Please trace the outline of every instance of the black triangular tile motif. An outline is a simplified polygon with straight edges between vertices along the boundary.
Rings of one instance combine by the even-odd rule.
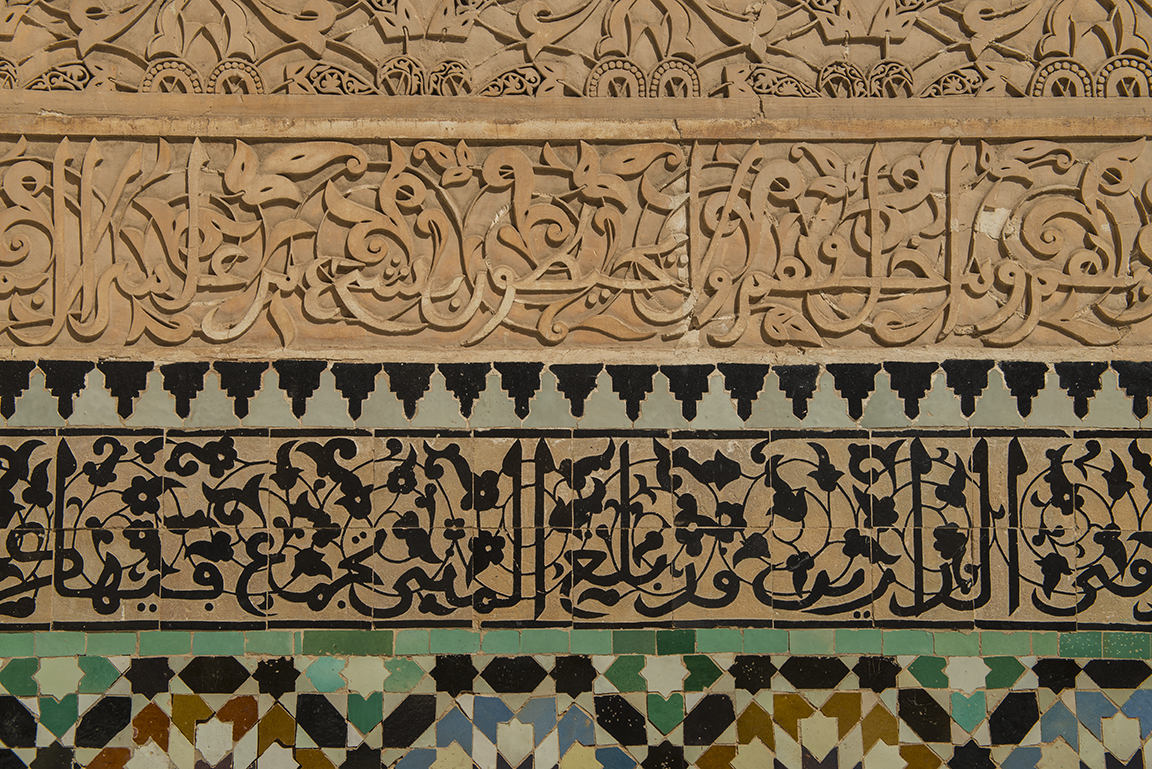
[[[684,741],[686,745],[710,745],[716,743],[724,732],[735,720],[734,706],[731,697],[723,694],[708,694],[687,715],[683,722]]]
[[[327,366],[327,362],[312,360],[279,360],[272,364],[278,375],[279,388],[286,393],[292,403],[293,414],[298,418],[302,418],[305,413],[307,399],[311,397],[319,387],[321,375]]]
[[[844,677],[848,675],[849,669],[839,657],[791,656],[781,665],[779,673],[798,690],[813,689],[834,689]]]
[[[297,723],[315,743],[319,747],[324,748],[343,747],[347,746],[348,726],[347,720],[324,694],[301,693],[297,695],[296,716]]]
[[[620,695],[611,694],[595,696],[595,720],[606,732],[622,745],[630,746],[647,744],[646,718],[630,703]]]
[[[219,375],[221,388],[234,402],[234,413],[241,420],[249,414],[249,401],[261,389],[263,373],[268,367],[268,362],[229,362],[219,361],[213,366]]]
[[[1040,716],[1036,692],[1009,692],[988,718],[990,739],[993,745],[1019,745],[1028,733],[1039,720]]]
[[[556,691],[573,697],[593,690],[593,684],[598,674],[589,657],[575,655],[571,656],[558,657],[550,674],[555,682]]]
[[[751,416],[752,405],[764,388],[765,380],[770,369],[769,365],[764,364],[721,363],[716,366],[724,378],[724,387],[737,404],[737,414],[746,422]]]
[[[1152,396],[1152,362],[1113,361],[1111,365],[1117,372],[1119,385],[1133,401],[1133,410],[1138,419],[1143,419],[1149,414],[1149,401]]]
[[[966,745],[955,747],[952,757],[947,763],[948,769],[997,769],[997,765],[991,757],[992,749],[979,746],[975,741],[971,740]]]
[[[668,380],[671,394],[681,403],[682,413],[685,419],[690,422],[696,418],[698,403],[709,388],[708,378],[715,366],[710,365],[664,365],[659,368]]]
[[[794,366],[775,366],[774,370],[778,378],[780,389],[792,403],[793,414],[799,419],[803,420],[808,414],[808,403],[812,398],[815,391],[820,368],[815,365],[796,365]]]
[[[1076,678],[1082,670],[1081,666],[1072,659],[1056,658],[1046,658],[1040,660],[1033,665],[1033,671],[1037,676],[1039,687],[1046,688],[1057,694],[1067,689],[1074,689],[1076,685]]]
[[[103,748],[128,726],[131,720],[132,698],[128,696],[111,696],[100,698],[81,718],[75,732],[75,747],[92,748]]]
[[[1104,769],[1145,769],[1144,751],[1137,749],[1127,762],[1115,756],[1109,752],[1105,752],[1104,756],[1105,760]],[[1086,767],[1085,763],[1081,762],[1081,767]]]
[[[97,367],[103,375],[105,387],[117,401],[117,412],[124,420],[131,416],[133,409],[133,403],[147,387],[148,375],[155,365],[149,361],[106,361],[98,362]]]
[[[951,718],[932,695],[923,689],[901,689],[898,693],[898,715],[923,741],[938,743],[951,742]]]
[[[514,410],[519,419],[526,419],[530,412],[530,404],[532,399],[541,386],[541,373],[544,365],[540,363],[514,362],[494,363],[495,370],[500,374],[502,388],[515,402]]]
[[[291,657],[279,657],[281,658],[264,659],[259,662],[253,675],[258,684],[260,693],[266,693],[278,698],[289,692],[295,691],[295,684],[300,674]]]
[[[383,368],[387,375],[390,389],[404,404],[405,413],[408,419],[412,419],[415,415],[418,402],[429,389],[431,376],[435,369],[435,364],[411,363],[384,363]]]
[[[1078,417],[1083,418],[1087,415],[1089,407],[1089,401],[1100,390],[1102,374],[1108,369],[1108,364],[1103,362],[1074,361],[1053,364],[1058,377],[1060,385],[1074,401],[1074,412]]]
[[[350,417],[354,420],[358,420],[362,414],[363,402],[375,391],[376,379],[382,369],[382,365],[378,363],[332,363],[332,370],[335,381],[336,387],[348,402],[348,409]]]
[[[16,697],[8,696],[0,696],[0,743],[10,748],[26,748],[35,746],[37,730],[36,719]]]
[[[431,727],[436,717],[436,695],[426,694],[413,694],[405,698],[382,722],[383,748],[402,748],[409,747]]]
[[[173,395],[176,401],[176,414],[182,418],[188,418],[190,411],[190,403],[204,387],[204,377],[209,368],[209,364],[204,362],[183,362],[163,365],[160,369],[164,389]]]
[[[946,384],[961,398],[961,412],[966,417],[971,417],[975,410],[976,400],[988,386],[988,375],[996,363],[991,360],[959,360],[955,359],[943,361],[942,366],[946,374]]]
[[[1005,384],[1010,393],[1016,398],[1018,405],[1018,411],[1023,418],[1030,415],[1032,406],[1031,402],[1045,386],[1046,376],[1048,365],[1042,362],[1026,361],[1003,361],[999,365],[1004,375]]]
[[[1102,689],[1136,689],[1152,674],[1152,670],[1146,662],[1135,659],[1098,659],[1088,662],[1084,667],[1084,671],[1092,681]]]
[[[801,769],[838,769],[839,765],[839,759],[838,748],[834,747],[824,756],[823,760],[819,760],[806,748],[801,748]]]
[[[534,765],[533,755],[529,754],[518,767],[511,764],[502,754],[498,753],[496,761],[496,769],[533,769]]]
[[[65,420],[73,414],[73,400],[85,386],[87,375],[94,367],[93,362],[56,360],[54,361],[40,361],[38,365],[44,374],[46,387],[51,394],[57,398],[59,415]]]
[[[190,661],[177,675],[195,693],[208,693],[229,694],[235,692],[250,676],[249,671],[234,657],[226,656],[216,657],[197,657]]]
[[[355,749],[348,751],[345,759],[340,765],[340,769],[381,769],[382,764],[381,757],[381,750],[372,748],[366,744],[362,744]]]
[[[7,419],[12,417],[15,411],[15,401],[30,386],[30,374],[36,367],[36,363],[32,361],[0,361],[0,415]]]
[[[462,416],[466,419],[471,417],[474,404],[486,387],[488,370],[490,370],[490,363],[463,363],[461,364],[439,364],[439,368],[444,378],[447,389],[454,395],[460,404]]]
[[[37,749],[35,757],[29,766],[29,769],[76,769],[80,766],[75,761],[74,749],[62,745],[58,742],[54,742],[50,745]]]
[[[835,387],[847,403],[849,416],[855,420],[862,418],[864,401],[871,395],[875,388],[875,376],[880,370],[880,364],[827,364],[826,369],[832,374]]]
[[[570,402],[572,415],[577,418],[581,418],[584,414],[584,403],[595,388],[598,376],[603,367],[603,364],[558,364],[550,366],[550,371],[555,375],[560,393]]]
[[[10,749],[2,748],[0,751],[0,769],[26,769],[26,764],[19,758],[15,752]]]
[[[502,657],[494,658],[486,667],[480,676],[498,693],[531,693],[548,677],[547,672],[532,656]]]
[[[903,400],[905,415],[910,419],[918,418],[920,411],[920,400],[924,398],[931,387],[933,374],[939,368],[936,362],[886,362],[883,367],[889,375],[892,390]]]
[[[611,379],[613,389],[626,404],[626,412],[630,420],[634,422],[639,419],[641,407],[644,400],[653,390],[653,377],[657,370],[657,366],[635,365],[610,365],[605,368]]]
[[[673,745],[668,741],[664,741],[660,745],[649,748],[647,755],[640,765],[642,769],[688,769],[689,765],[685,757],[684,748],[678,745]]]
[[[770,689],[772,677],[778,671],[768,656],[750,655],[740,655],[735,658],[734,663],[729,671],[733,677],[737,688],[755,694],[762,690]]]

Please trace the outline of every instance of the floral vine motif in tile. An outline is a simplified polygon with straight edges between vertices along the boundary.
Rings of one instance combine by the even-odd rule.
[[[116,90],[161,93],[489,96],[695,97],[704,96],[882,97],[991,96],[1148,96],[1152,93],[1146,9],[1134,1],[1077,3],[1070,0],[1035,0],[1025,4],[904,0],[863,3],[848,0],[745,2],[665,0],[584,0],[417,3],[410,0],[308,0],[299,12],[291,4],[259,0],[136,0],[125,5],[98,2],[82,7],[55,0],[9,3],[0,19],[0,87],[48,91]]]
[[[556,623],[668,619],[707,626],[718,609],[734,623],[772,616],[779,622],[825,617],[883,622],[911,619],[969,626],[978,619],[1009,623],[1150,621],[1152,460],[1141,440],[1112,433],[1072,440],[1026,431],[1010,438],[918,434],[812,440],[808,437],[670,440],[650,437],[500,438],[447,434],[432,438],[372,437],[365,433],[278,435],[252,431],[174,434],[124,431],[100,436],[12,437],[0,450],[0,522],[5,530],[0,612],[16,621],[45,622],[62,610],[70,621],[175,620],[191,616],[215,622],[374,620],[407,624],[435,621]]]
[[[473,147],[427,141],[404,147],[321,141],[252,146],[242,142],[106,142],[42,144],[13,139],[2,146],[0,328],[19,345],[89,342],[113,348],[147,339],[158,344],[331,342],[332,326],[364,329],[356,344],[411,337],[466,344],[632,341],[658,345],[696,334],[708,345],[903,345],[971,337],[991,347],[1050,342],[1117,345],[1152,316],[1152,229],[1148,228],[1152,158],[1143,143],[1068,145],[1036,140],[1016,143],[748,144],[685,147],[674,144]]]

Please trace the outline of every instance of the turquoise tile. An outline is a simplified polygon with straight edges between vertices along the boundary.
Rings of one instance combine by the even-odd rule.
[[[520,633],[515,630],[492,630],[483,633],[481,641],[481,651],[487,654],[519,654],[521,650],[521,644]]]
[[[937,656],[949,657],[953,656],[972,657],[979,656],[981,652],[980,634],[975,632],[968,633],[960,632],[935,632],[934,637],[934,649]]]
[[[86,653],[91,656],[129,656],[137,653],[137,636],[133,633],[87,633]]]
[[[680,629],[676,630],[657,630],[657,655],[676,655],[691,654],[695,652],[695,631],[690,629]]]
[[[92,656],[83,656],[78,658],[78,663],[84,674],[78,686],[78,692],[84,694],[99,694],[105,692],[120,676],[120,672],[106,657]]]
[[[1059,653],[1061,657],[1088,657],[1097,658],[1102,656],[1102,634],[1098,631],[1081,631],[1083,632],[1061,633],[1059,637]]]
[[[562,629],[546,628],[544,629],[527,629],[520,631],[520,648],[523,653],[567,653],[569,649],[569,631]]]
[[[835,633],[835,653],[840,654],[879,654],[882,650],[882,631],[874,628],[864,628],[862,629],[837,629]]]
[[[480,633],[462,629],[441,628],[430,630],[430,651],[434,654],[472,654],[480,651]]]
[[[399,630],[395,638],[395,654],[404,656],[419,655],[425,655],[429,653],[430,645],[430,635],[428,630]]]
[[[702,629],[696,631],[696,639],[697,651],[701,653],[739,653],[743,651],[743,636],[740,630],[736,628],[720,628],[718,629]]]
[[[69,632],[58,631],[54,632],[39,632],[35,634],[35,656],[42,657],[79,656],[85,653],[85,635],[81,632]]]
[[[829,655],[834,653],[835,645],[835,631],[830,628],[822,629],[800,630],[789,630],[789,653],[812,655],[822,654]]]
[[[743,630],[743,652],[751,654],[761,654],[788,653],[788,630],[751,628]]]
[[[655,638],[655,632],[650,630],[614,630],[612,634],[613,642],[612,650],[614,654],[654,654],[656,649]]]
[[[32,633],[0,633],[0,657],[27,657],[34,655],[34,637]]]
[[[197,655],[214,656],[239,656],[245,653],[245,643],[244,634],[240,632],[197,632],[193,635],[192,646],[192,653]]]
[[[311,655],[379,656],[393,654],[393,632],[389,630],[310,630],[303,633],[303,654]]]
[[[884,630],[883,635],[883,653],[889,655],[929,655],[933,653],[933,643],[932,632],[921,630]]]
[[[1032,634],[1028,632],[983,631],[981,635],[981,654],[985,656],[1029,656],[1032,652]]]
[[[1031,635],[1032,648],[1031,653],[1036,656],[1054,656],[1058,654],[1058,633],[1054,632],[1033,632]]]
[[[191,653],[191,632],[166,631],[141,632],[139,639],[139,652],[141,657],[176,655],[187,654]]]
[[[608,629],[573,629],[570,634],[570,651],[574,654],[611,654],[613,650],[613,644],[612,631]]]
[[[1107,658],[1125,658],[1148,659],[1152,650],[1150,646],[1150,636],[1145,632],[1103,632],[1103,656]]]
[[[250,631],[245,634],[245,648],[247,654],[272,655],[290,655],[294,653],[293,634],[289,631]]]

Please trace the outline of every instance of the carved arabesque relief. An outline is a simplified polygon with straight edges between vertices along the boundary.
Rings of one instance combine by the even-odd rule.
[[[96,343],[105,346],[231,342],[392,346],[416,341],[471,345],[601,344],[615,341],[727,345],[849,346],[972,343],[1003,347],[1025,344],[1143,344],[1142,326],[1152,315],[1152,157],[1144,143],[970,142],[630,144],[549,144],[489,147],[482,144],[199,141],[10,141],[0,145],[0,328],[17,345]]]
[[[1149,96],[1152,90],[1147,7],[1138,0],[1035,0],[1016,4],[999,0],[772,0],[749,4],[742,0],[443,0],[432,4],[405,0],[134,0],[120,5],[107,0],[12,0],[0,5],[0,87],[48,91],[134,91],[167,93],[494,96],[692,97],[701,96],[891,97],[984,96]]]

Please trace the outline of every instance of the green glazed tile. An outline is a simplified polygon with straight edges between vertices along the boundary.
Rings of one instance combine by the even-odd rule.
[[[656,649],[654,631],[646,630],[614,630],[612,635],[613,639],[613,654],[654,654]]]
[[[835,646],[834,641],[835,634],[833,629],[813,629],[811,630],[795,630],[789,631],[789,649],[792,654],[805,654],[809,655],[824,654],[833,654]]]
[[[329,657],[320,657],[307,667],[306,674],[318,692],[333,692],[345,687],[346,683],[340,673],[344,668],[346,664],[345,660]]]
[[[981,635],[981,653],[985,655],[1010,656],[1029,656],[1032,652],[1032,633],[1026,632],[983,631]]]
[[[694,630],[687,629],[679,630],[658,630],[656,639],[657,643],[657,654],[662,655],[691,654],[695,652],[696,634]]]
[[[987,711],[985,691],[978,691],[970,696],[966,696],[962,693],[954,691],[951,695],[952,717],[965,731],[970,733],[983,721]]]
[[[348,719],[362,734],[366,734],[382,722],[383,716],[383,696],[381,692],[374,692],[366,698],[355,692],[349,692],[347,702]]]
[[[926,688],[949,688],[949,679],[944,671],[947,662],[943,657],[920,656],[908,668],[914,677]]]
[[[786,630],[764,629],[746,629],[743,633],[744,646],[743,652],[753,654],[761,654],[784,653],[788,652],[788,634]]]
[[[890,655],[929,655],[933,653],[933,638],[931,632],[920,630],[885,630],[883,634],[883,653]]]
[[[986,689],[1011,688],[1025,671],[1025,667],[1017,658],[1008,656],[984,657],[984,663],[990,668],[990,672],[986,675]]]
[[[625,655],[617,658],[603,675],[621,692],[638,692],[647,690],[647,682],[640,674],[646,662],[644,657],[639,655]]]
[[[565,629],[528,629],[520,631],[520,648],[523,653],[565,653],[569,651],[569,633]]]
[[[840,654],[879,654],[882,649],[882,630],[865,627],[864,629],[837,629],[835,633],[835,653]]]
[[[936,655],[947,657],[953,656],[974,657],[980,655],[980,635],[976,633],[948,632],[936,632],[934,636],[934,650]]]
[[[39,632],[35,634],[35,655],[39,657],[50,657],[77,656],[85,653],[85,635],[81,632]]]
[[[395,643],[395,655],[423,655],[429,653],[430,645],[430,636],[428,630],[401,630],[396,634]]]
[[[187,632],[163,631],[141,632],[139,639],[139,652],[141,657],[178,655],[191,653],[191,634]]]
[[[481,650],[487,654],[518,654],[521,650],[521,644],[520,633],[515,630],[495,630],[483,632],[481,643]]]
[[[240,632],[198,632],[193,635],[192,648],[192,653],[197,655],[214,656],[240,656],[244,654],[245,648],[244,634]]]
[[[0,657],[11,657],[32,656],[34,653],[34,637],[32,633],[0,633]]]
[[[0,685],[12,695],[29,697],[38,695],[38,685],[32,676],[38,671],[39,661],[35,658],[18,658],[10,660],[0,673]]]
[[[130,656],[137,653],[137,636],[133,633],[88,633],[86,644],[86,653],[90,656]]]
[[[480,652],[480,637],[478,633],[461,629],[442,628],[430,630],[430,652],[436,654],[471,654]]]
[[[1097,658],[1102,656],[1102,634],[1098,631],[1082,631],[1084,632],[1061,633],[1059,637],[1059,653],[1061,657],[1090,657]]]
[[[247,654],[270,655],[290,655],[294,653],[293,636],[291,632],[285,631],[252,631],[245,634],[245,646]]]
[[[120,671],[105,657],[85,656],[78,659],[79,666],[84,673],[84,676],[79,683],[78,689],[79,693],[90,694],[104,693],[120,676]]]
[[[689,673],[684,683],[684,691],[702,691],[710,687],[724,673],[709,656],[703,655],[689,655],[684,657],[683,661]]]
[[[39,697],[39,723],[59,738],[63,736],[76,722],[78,718],[78,696],[75,692],[65,696],[58,702],[54,697]]]
[[[1107,658],[1130,658],[1147,659],[1150,655],[1150,637],[1147,633],[1139,632],[1103,632],[1103,656]]]
[[[424,675],[424,670],[412,660],[405,657],[398,657],[386,660],[383,665],[388,674],[383,683],[383,690],[389,692],[404,692],[409,691],[419,683]]]
[[[702,653],[739,653],[743,651],[743,636],[740,630],[735,628],[723,628],[719,629],[701,629],[696,631],[696,650]]]
[[[649,693],[647,697],[647,712],[648,720],[663,734],[668,734],[683,721],[685,713],[684,708],[684,696],[679,693],[674,693],[666,700],[658,694]]]
[[[1031,654],[1037,656],[1054,656],[1058,654],[1058,633],[1054,632],[1032,632],[1031,638],[1032,645]]]
[[[309,655],[384,656],[391,655],[393,647],[393,635],[391,630],[368,631],[364,630],[310,630],[303,633],[303,653]]]
[[[570,651],[574,654],[610,654],[613,650],[613,645],[612,631],[608,629],[573,629],[570,634]]]

